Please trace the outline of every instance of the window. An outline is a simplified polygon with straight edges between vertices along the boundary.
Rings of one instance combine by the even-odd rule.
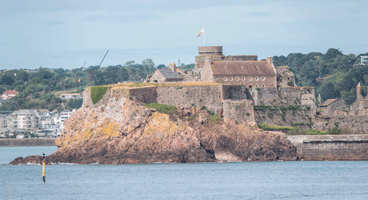
[[[237,76],[236,80],[238,81],[239,79]]]
[[[227,81],[227,78],[224,78],[225,81]]]
[[[245,77],[243,77],[243,81],[245,81]]]
[[[265,87],[264,84],[263,87]]]
[[[258,81],[258,77],[256,77],[255,80]]]
[[[265,77],[263,77],[262,80],[263,82],[265,79]]]
[[[251,79],[253,78],[249,78],[249,81],[253,80]]]
[[[256,88],[258,88],[258,85],[256,85]]]
[[[231,81],[234,79],[231,77],[230,80]]]

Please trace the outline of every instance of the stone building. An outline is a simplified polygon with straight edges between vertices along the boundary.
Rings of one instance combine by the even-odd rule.
[[[268,56],[267,61],[211,61],[211,58],[206,58],[201,77],[202,81],[210,81],[217,82],[225,84],[236,84],[245,85],[250,88],[273,87],[277,87],[277,73],[275,68],[272,63],[272,58]]]
[[[8,99],[9,99],[16,96],[19,92],[15,90],[8,90],[4,92],[1,96],[1,98],[5,100]]]
[[[259,56],[255,55],[241,55],[231,56],[233,55],[225,56],[223,54],[223,47],[221,46],[201,46],[199,47],[198,48],[198,56],[195,57],[195,70],[201,69],[204,67],[205,63],[205,58],[209,58],[209,62],[216,61],[257,61]]]
[[[293,72],[291,71],[290,70],[288,66],[278,66],[277,68],[276,66],[277,76],[277,86],[280,87],[297,87],[296,83],[295,82],[295,77]]]
[[[319,106],[319,111],[321,115],[334,115],[335,111],[338,110],[342,111],[343,110],[348,110],[347,105],[342,99],[328,99]]]
[[[178,82],[183,80],[183,79],[177,72],[175,63],[170,63],[169,68],[164,68],[158,69],[153,73],[151,77],[148,78],[148,81],[151,82],[163,83],[164,82]]]
[[[354,111],[363,110],[368,110],[368,95],[365,97],[363,97],[361,93],[361,90],[360,81],[357,86],[356,93],[357,97],[355,102],[351,105],[351,110],[356,110]]]

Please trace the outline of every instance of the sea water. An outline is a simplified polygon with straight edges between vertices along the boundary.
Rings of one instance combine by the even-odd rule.
[[[0,165],[0,199],[9,199],[10,192],[10,199],[294,199],[368,199],[368,161],[331,161],[315,162],[297,161],[295,162],[253,162],[231,163],[205,163],[183,164],[137,164],[115,165],[101,165],[97,164],[83,165],[70,164],[52,165],[46,167],[46,184],[42,185],[42,167],[38,165]],[[45,153],[49,154],[56,151],[56,147],[0,147],[0,164],[7,164],[16,157]]]

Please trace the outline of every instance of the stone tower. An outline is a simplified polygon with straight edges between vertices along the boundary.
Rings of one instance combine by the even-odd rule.
[[[205,57],[210,58],[210,61],[219,61],[223,60],[224,55],[222,53],[222,46],[202,46],[198,47],[198,56],[195,57],[195,69],[200,69],[204,67],[205,61]]]

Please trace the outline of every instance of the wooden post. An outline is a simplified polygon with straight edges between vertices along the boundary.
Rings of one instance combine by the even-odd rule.
[[[45,184],[45,154],[43,151],[43,166],[42,164],[43,168],[43,173],[42,171],[43,179],[43,184]]]

